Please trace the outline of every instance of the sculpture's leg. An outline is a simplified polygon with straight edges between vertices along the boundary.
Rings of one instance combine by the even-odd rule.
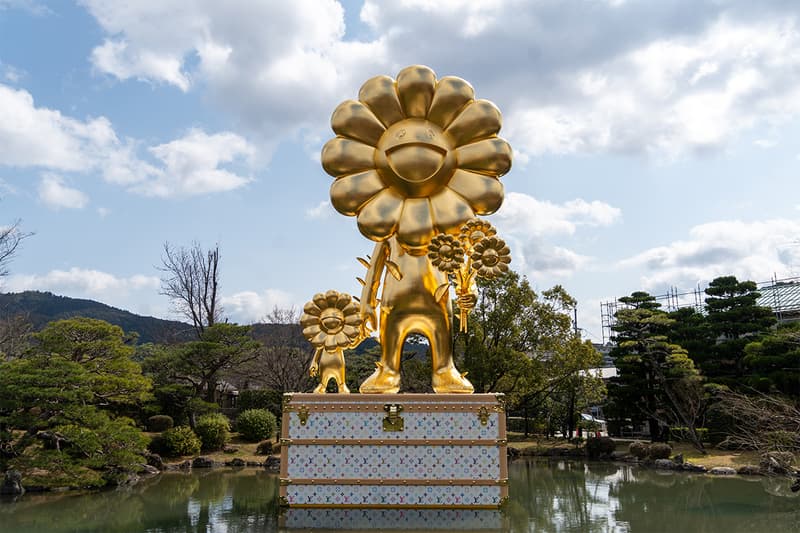
[[[313,393],[317,394],[321,394],[326,393],[327,385],[329,377],[326,372],[322,377],[320,382],[314,390]]]
[[[432,367],[433,365],[432,387],[436,393],[474,393],[474,387],[455,367],[452,355],[452,348],[449,324],[445,318],[434,327],[429,340],[431,347]]]
[[[367,378],[361,385],[359,389],[361,393],[398,393],[400,386],[400,364],[403,342],[408,332],[403,324],[403,320],[398,320],[387,312],[382,312],[381,321],[381,331],[382,357],[374,373]]]

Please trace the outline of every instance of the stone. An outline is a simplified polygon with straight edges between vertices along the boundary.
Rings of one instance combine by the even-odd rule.
[[[234,458],[226,463],[227,466],[236,467],[242,467],[246,466],[246,462],[243,459],[239,458]]]
[[[223,453],[228,454],[233,454],[238,452],[239,450],[238,448],[230,446],[227,446],[223,448]]]
[[[735,475],[737,472],[735,468],[729,467],[714,467],[708,471],[709,474],[714,475]]]
[[[764,475],[760,467],[755,465],[742,465],[737,470],[737,474],[742,475]]]
[[[159,454],[147,452],[145,456],[148,465],[153,467],[159,470],[164,470],[164,464],[163,460]]]
[[[159,469],[158,469],[151,465],[147,464],[142,464],[141,466],[140,464],[140,469],[139,473],[141,474],[148,475],[156,475],[160,473]]]
[[[657,469],[668,470],[672,470],[676,468],[676,463],[669,459],[656,459],[654,462],[654,467]]]
[[[677,464],[681,464],[685,463],[683,454],[676,454],[673,458],[673,462],[674,462]]]
[[[515,448],[511,447],[507,447],[507,457],[512,460],[518,458],[521,454],[519,450]]]
[[[685,462],[679,467],[684,471],[688,472],[703,473],[707,472],[708,469],[702,465],[697,465],[689,462]]]
[[[191,464],[192,468],[210,468],[214,467],[214,461],[207,457],[201,456],[194,459]]]
[[[264,463],[264,468],[269,471],[278,472],[280,471],[280,458],[276,456],[269,456]]]
[[[10,470],[6,472],[2,485],[0,485],[0,495],[21,495],[25,493],[25,489],[22,484],[22,477],[20,472],[16,470]]]

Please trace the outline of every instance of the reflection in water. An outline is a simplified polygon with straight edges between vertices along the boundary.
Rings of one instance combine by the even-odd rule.
[[[358,529],[363,530],[436,530],[534,532],[722,532],[800,531],[800,498],[789,492],[786,480],[755,478],[723,478],[642,470],[626,465],[561,461],[514,461],[509,468],[511,500],[502,515],[496,512],[432,511],[421,513],[379,510],[347,512],[293,510],[279,517],[277,476],[255,469],[235,471],[224,469],[186,473],[166,473],[126,489],[90,494],[67,493],[25,496],[15,501],[0,501],[0,529],[4,532],[81,531],[174,533],[192,531],[223,532],[266,531],[304,531],[303,526],[316,525],[313,531]]]

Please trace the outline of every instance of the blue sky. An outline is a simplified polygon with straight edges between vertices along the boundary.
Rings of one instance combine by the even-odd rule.
[[[22,218],[23,228],[36,234],[25,242],[0,290],[36,289],[95,299],[142,314],[171,317],[169,303],[159,292],[158,270],[163,243],[221,245],[223,306],[232,321],[259,321],[275,306],[300,306],[315,293],[331,288],[358,293],[356,256],[369,253],[373,245],[359,234],[353,219],[337,214],[328,203],[329,176],[319,166],[319,149],[331,135],[328,118],[339,101],[355,97],[364,80],[417,63],[431,66],[439,76],[457,75],[471,82],[478,97],[493,100],[505,114],[502,134],[515,149],[514,167],[503,179],[507,201],[490,219],[512,246],[515,267],[541,291],[559,282],[579,300],[579,324],[593,341],[600,338],[599,302],[640,289],[660,294],[672,286],[687,290],[726,273],[758,281],[800,275],[800,200],[797,183],[800,161],[800,9],[795,2],[582,0],[578,1],[455,0],[378,2],[201,0],[38,2],[34,0],[0,0],[0,225]]]

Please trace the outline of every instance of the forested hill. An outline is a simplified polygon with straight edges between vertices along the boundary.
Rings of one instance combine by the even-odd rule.
[[[19,293],[0,293],[0,317],[24,314],[37,332],[51,321],[65,319],[79,316],[100,319],[120,327],[127,333],[138,332],[138,344],[151,343],[170,343],[194,340],[194,332],[189,324],[139,315],[95,301],[55,295],[49,292],[27,291]],[[302,337],[302,330],[299,324],[252,324],[252,336],[266,344],[277,342],[285,346],[308,347],[308,342]],[[378,341],[371,337],[364,340],[354,351],[359,355],[375,349],[378,345]],[[407,342],[403,351],[413,353],[416,358],[424,356],[428,347],[424,344],[414,344]]]
[[[142,316],[95,301],[55,295],[49,292],[27,291],[19,293],[0,293],[0,317],[21,314],[25,315],[37,331],[49,322],[79,316],[100,319],[119,326],[127,333],[135,332],[139,334],[138,343],[158,343],[191,340],[193,333],[190,325],[180,322]]]

